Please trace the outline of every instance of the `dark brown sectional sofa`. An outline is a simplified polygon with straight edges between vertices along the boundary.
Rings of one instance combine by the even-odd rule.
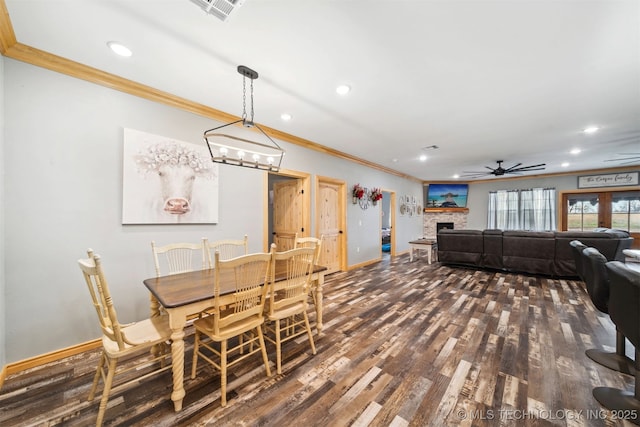
[[[633,240],[626,231],[610,229],[600,229],[591,232],[555,231],[535,232],[531,231],[473,230],[443,229],[438,232],[437,241],[438,259],[441,263],[544,275],[560,277],[577,277],[576,270],[569,242],[573,240],[579,240],[587,246],[596,247],[609,261],[614,260],[624,261],[623,249],[630,248]]]

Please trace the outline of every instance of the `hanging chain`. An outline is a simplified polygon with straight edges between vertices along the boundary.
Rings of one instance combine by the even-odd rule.
[[[242,117],[243,121],[246,121],[247,116],[246,109],[246,76],[243,76],[243,110]],[[254,107],[253,84],[253,79],[251,79],[250,88],[251,115],[250,123],[253,124],[254,118]]]
[[[247,77],[243,76],[243,110],[242,117],[243,121],[246,120],[247,115],[246,112],[246,78]]]

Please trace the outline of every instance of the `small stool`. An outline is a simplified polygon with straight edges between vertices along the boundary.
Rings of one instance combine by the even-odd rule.
[[[415,250],[427,250],[428,256],[428,264],[432,264],[432,251],[435,251],[437,247],[437,244],[436,240],[430,239],[418,239],[409,242],[410,248],[410,262],[414,261],[413,260],[413,255]],[[437,251],[435,256],[437,259]]]

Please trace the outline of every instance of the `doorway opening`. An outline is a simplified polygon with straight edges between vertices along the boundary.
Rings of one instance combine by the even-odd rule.
[[[395,255],[395,236],[393,231],[395,224],[394,210],[395,202],[395,193],[383,190],[382,192],[381,207],[381,254],[382,259],[387,259]]]

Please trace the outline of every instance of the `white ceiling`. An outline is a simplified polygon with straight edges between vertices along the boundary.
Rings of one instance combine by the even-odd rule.
[[[640,2],[611,0],[559,0],[551,1],[499,0],[385,0],[248,0],[224,22],[206,13],[190,0],[5,0],[19,42],[238,116],[242,111],[242,78],[235,68],[242,63],[261,74],[255,82],[255,118],[256,122],[424,180],[451,180],[454,173],[481,171],[503,159],[504,165],[546,163],[544,174],[624,166],[638,170],[640,150]],[[131,58],[116,57],[105,44],[113,40],[126,44],[134,52]],[[347,83],[353,90],[344,98],[335,93],[336,85]],[[602,127],[598,133],[588,136],[580,131],[591,124]],[[622,153],[635,153],[635,163],[608,160],[630,157]],[[287,123],[279,118],[285,111],[294,117]],[[573,147],[583,150],[578,156],[568,153]],[[421,153],[430,156],[426,162],[417,160]],[[422,150],[434,144],[439,149]]]

